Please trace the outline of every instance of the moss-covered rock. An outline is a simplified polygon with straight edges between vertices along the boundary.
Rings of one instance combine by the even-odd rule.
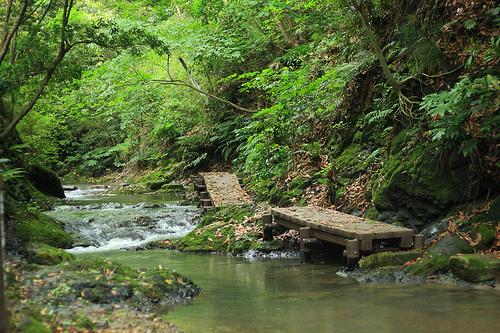
[[[449,260],[451,256],[461,253],[473,253],[474,251],[472,247],[466,242],[460,238],[455,236],[447,236],[434,244],[429,248],[428,248],[424,257],[417,261],[412,265],[406,268],[406,272],[412,275],[429,275],[441,271],[445,271],[449,269]]]
[[[422,255],[422,250],[414,250],[412,251],[384,252],[373,254],[362,258],[359,262],[360,268],[364,269],[368,269],[382,267],[401,266],[407,262],[411,260],[415,259]]]
[[[418,276],[427,276],[437,272],[446,271],[449,267],[449,260],[450,256],[444,255],[438,255],[428,254],[410,266],[405,269],[405,272],[411,275]]]
[[[51,333],[51,330],[46,326],[39,321],[31,317],[24,317],[18,327],[20,333]]]
[[[468,253],[473,253],[475,249],[464,240],[456,236],[446,236],[428,248],[427,251],[428,254],[437,255],[443,255],[450,256],[461,253],[467,254]]]
[[[53,196],[59,198],[65,198],[64,191],[60,180],[58,176],[51,170],[41,165],[35,164],[29,168],[27,176],[31,183],[41,192],[47,195]]]
[[[39,266],[20,262],[10,263],[9,271],[8,295],[13,304],[10,309],[12,316],[12,332],[42,333],[56,331],[73,332],[94,332],[97,328],[112,332],[122,332],[129,331],[131,323],[141,323],[142,331],[161,332],[176,332],[166,321],[161,325],[151,323],[160,321],[160,317],[151,313],[174,304],[188,301],[200,293],[200,288],[187,277],[160,266],[152,269],[134,269],[105,259],[83,257],[54,266]],[[27,294],[29,299],[24,299]]]
[[[354,143],[344,149],[342,153],[337,157],[333,160],[332,166],[337,172],[343,175],[347,176],[356,174],[364,170],[367,165],[363,165],[367,155],[364,148],[361,144]]]
[[[438,163],[438,158],[435,153],[435,145],[424,143],[413,146],[404,146],[396,137],[395,142],[404,148],[395,150],[383,166],[372,179],[372,197],[375,207],[380,211],[388,210],[397,211],[401,208],[407,208],[412,216],[423,218],[434,218],[440,215],[443,209],[458,202],[464,197],[466,188],[463,184],[468,182],[468,174],[465,164],[458,162],[454,165],[444,167]],[[407,138],[403,138],[401,142],[406,142]]]
[[[60,263],[64,261],[69,261],[75,258],[72,254],[62,249],[56,248],[46,244],[40,243],[30,243],[27,247],[27,258],[29,262],[41,265],[55,265]]]
[[[449,263],[452,273],[456,276],[464,280],[471,282],[480,282],[494,279],[499,276],[500,270],[500,259],[490,255],[466,254],[462,255],[451,256]]]
[[[137,270],[108,260],[88,258],[80,258],[73,261],[63,263],[48,269],[39,276],[47,280],[47,284],[43,286],[50,294],[52,302],[72,302],[77,298],[81,298],[89,302],[99,304],[111,304],[125,302],[141,307],[150,307],[156,304],[169,304],[182,302],[199,294],[201,290],[192,280],[180,274],[163,267],[144,270]],[[54,274],[60,271],[65,274]]]
[[[257,245],[254,249],[259,251],[266,252],[278,251],[284,248],[286,243],[282,240],[277,239],[275,240],[264,242],[264,241],[257,243]]]
[[[43,243],[60,248],[70,248],[73,243],[73,236],[64,230],[62,222],[57,221],[46,215],[35,210],[20,209],[16,213],[14,218],[16,219],[15,230],[16,235],[25,243]]]

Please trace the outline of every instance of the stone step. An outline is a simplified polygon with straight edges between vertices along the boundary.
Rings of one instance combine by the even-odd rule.
[[[206,185],[195,184],[195,190],[199,191],[197,192],[202,192],[206,191]]]
[[[203,207],[210,206],[212,206],[212,201],[209,199],[200,199],[200,201]]]

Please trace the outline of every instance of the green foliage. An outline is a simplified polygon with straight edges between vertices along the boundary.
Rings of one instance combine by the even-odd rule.
[[[10,160],[6,158],[0,158],[0,177],[3,181],[7,181],[12,180],[18,178],[22,178],[26,171],[20,168],[12,168],[8,166]]]
[[[424,111],[429,120],[431,128],[429,132],[433,141],[441,142],[448,147],[457,147],[464,156],[472,156],[478,149],[478,144],[491,142],[499,139],[496,127],[500,121],[499,104],[497,93],[499,89],[499,82],[497,77],[490,75],[475,79],[467,77],[462,78],[452,89],[424,96],[420,109]]]

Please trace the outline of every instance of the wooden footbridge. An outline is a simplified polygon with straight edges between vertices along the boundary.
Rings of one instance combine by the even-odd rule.
[[[356,260],[364,253],[387,251],[399,249],[421,248],[423,244],[423,236],[414,234],[412,229],[375,221],[347,214],[332,210],[315,207],[291,207],[287,208],[273,208],[267,219],[267,239],[269,235],[269,230],[273,229],[274,225],[280,225],[299,231],[301,250],[306,260],[308,259],[312,246],[322,241],[331,243],[345,247],[344,255],[352,261]]]
[[[352,262],[357,260],[364,253],[387,251],[399,249],[422,248],[424,238],[420,235],[415,235],[413,230],[399,226],[375,221],[327,209],[316,207],[290,207],[286,208],[273,208],[270,215],[264,216],[264,240],[273,240],[273,230],[279,225],[299,231],[301,250],[306,261],[310,258],[311,247],[323,241],[345,247],[344,255]],[[244,205],[252,203],[252,199],[241,187],[236,175],[224,172],[205,172],[195,179],[194,185],[200,196],[201,205],[205,211],[230,205]]]

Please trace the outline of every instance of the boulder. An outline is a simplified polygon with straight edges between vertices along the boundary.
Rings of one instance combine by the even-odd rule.
[[[78,187],[76,186],[63,186],[63,190],[66,191],[74,191],[78,190]]]
[[[464,280],[471,282],[479,282],[492,280],[498,277],[500,273],[500,259],[490,255],[467,254],[463,255],[457,255],[450,258],[449,262],[452,273],[456,276]]]
[[[374,205],[379,212],[404,210],[408,216],[422,222],[435,219],[445,210],[458,202],[466,196],[466,186],[462,185],[471,181],[467,171],[467,164],[461,159],[446,167],[441,166],[435,153],[436,149],[436,143],[430,144],[426,143],[414,146],[409,150],[408,146],[413,140],[415,133],[408,131],[403,131],[394,138],[391,148],[391,156],[373,176],[371,192]]]
[[[27,257],[29,262],[41,265],[55,265],[60,263],[64,261],[69,261],[75,258],[72,254],[62,249],[56,248],[46,244],[40,243],[30,243],[27,247]]]
[[[474,252],[473,248],[466,242],[460,238],[455,236],[447,236],[434,244],[428,248],[425,256],[410,266],[406,268],[406,272],[412,275],[429,275],[441,271],[446,271],[449,267],[449,260],[451,256],[461,253],[465,254]]]
[[[446,236],[428,248],[427,253],[433,255],[441,255],[450,256],[455,255],[461,253],[465,254],[474,252],[472,246],[462,239],[456,236]]]
[[[44,243],[59,248],[68,248],[72,247],[73,241],[73,236],[64,230],[64,224],[42,213],[34,211],[30,211],[20,205],[15,214],[15,220],[19,222],[15,224],[14,231],[15,236],[20,239],[25,243]]]
[[[45,194],[59,198],[65,198],[64,190],[60,180],[58,176],[54,172],[47,168],[37,164],[31,166],[27,175],[27,177],[36,189]]]
[[[264,252],[268,252],[277,251],[283,249],[285,246],[285,242],[282,240],[276,239],[278,240],[274,240],[266,242],[262,242],[258,244],[257,250],[263,251]]]
[[[404,265],[408,261],[415,259],[422,255],[422,250],[413,250],[411,251],[385,252],[378,253],[367,256],[362,258],[359,262],[360,268],[364,269],[368,269],[381,267],[400,266]]]
[[[154,224],[156,222],[151,217],[147,216],[137,216],[139,217],[135,217],[132,221],[135,225],[142,226],[149,226]]]

